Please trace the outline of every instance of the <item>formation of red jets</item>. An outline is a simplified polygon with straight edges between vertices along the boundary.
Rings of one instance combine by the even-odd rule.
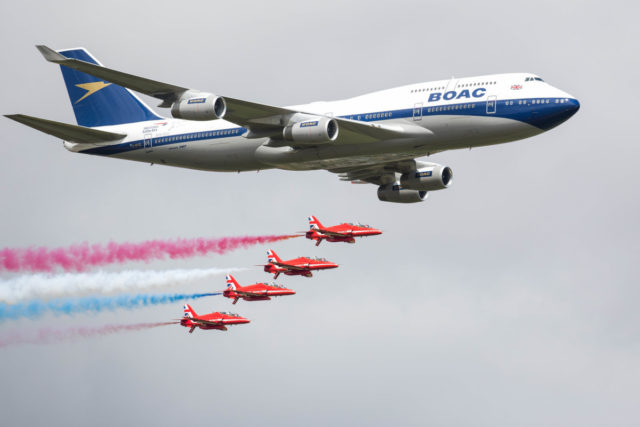
[[[331,242],[338,242],[355,243],[355,238],[382,234],[382,232],[367,225],[346,223],[328,227],[323,226],[315,216],[308,217],[309,229],[304,234],[307,239],[316,240],[316,247],[324,240]],[[268,263],[264,265],[264,271],[274,275],[274,280],[282,273],[286,275],[298,275],[312,278],[312,270],[319,270],[337,268],[338,264],[329,261],[323,258],[316,258],[300,257],[288,260],[283,260],[272,250],[267,251]],[[221,293],[224,297],[232,299],[234,305],[241,299],[248,301],[270,300],[272,297],[292,295],[296,292],[274,283],[257,283],[241,287],[232,275],[226,275],[226,289]],[[198,315],[189,304],[184,304],[184,317],[180,320],[180,324],[188,328],[191,334],[196,328],[205,329],[227,330],[227,325],[248,323],[251,321],[234,313],[224,312],[215,312],[202,315]]]

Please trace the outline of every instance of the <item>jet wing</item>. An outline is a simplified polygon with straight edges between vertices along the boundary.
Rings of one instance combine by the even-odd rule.
[[[38,49],[47,61],[68,67],[150,96],[163,100],[159,107],[169,107],[184,94],[188,91],[195,90],[133,75],[76,59],[68,58],[46,46],[36,45]],[[310,114],[316,116],[323,116],[318,114],[262,104],[223,96],[227,106],[227,111],[223,119],[249,129],[248,138],[276,136],[281,138],[283,128],[295,114]],[[419,136],[427,136],[433,134],[428,130],[418,126],[408,125],[386,125],[362,122],[348,119],[335,117],[340,129],[337,139],[332,144],[349,143],[362,143]],[[282,142],[282,146],[296,143]]]
[[[47,61],[62,65],[94,76],[133,90],[139,92],[161,99],[169,106],[189,89],[160,82],[111,69],[76,59],[68,58],[44,45],[36,45],[37,48]]]
[[[190,320],[194,323],[196,323],[209,326],[223,326],[224,324],[222,320],[218,321],[211,321],[200,318],[194,317],[193,317],[188,320]]]
[[[334,237],[347,237],[351,236],[352,233],[344,233],[336,232],[328,230],[322,229],[316,229],[316,231],[322,234],[323,234]]]
[[[243,291],[234,290],[233,292],[239,296],[254,297],[259,297],[267,295],[266,291],[259,292]]]
[[[393,184],[397,179],[396,173],[401,173],[402,171],[394,161],[390,163],[384,163],[368,165],[349,167],[334,169],[329,169],[330,172],[337,173],[341,181],[346,181],[370,183],[378,185]]]
[[[433,165],[433,163],[425,162],[412,159],[383,162],[349,166],[337,168],[325,168],[330,172],[338,174],[340,180],[345,181],[350,181],[354,183],[371,183],[377,185],[381,185],[394,184],[398,179],[400,174],[413,171],[419,168]],[[431,154],[438,152],[434,150]]]
[[[308,268],[295,265],[277,262],[272,262],[272,264],[273,264],[280,267],[289,269],[294,270],[307,270]]]

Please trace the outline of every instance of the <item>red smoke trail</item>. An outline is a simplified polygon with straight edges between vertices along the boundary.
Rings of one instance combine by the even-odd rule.
[[[62,341],[69,341],[84,338],[107,335],[127,331],[134,331],[154,328],[167,325],[180,323],[178,322],[161,322],[157,323],[146,323],[123,325],[108,325],[93,328],[85,327],[72,328],[60,330],[44,329],[39,330],[36,335],[30,336],[18,333],[8,336],[0,337],[0,348],[20,344],[50,344]]]
[[[105,245],[101,244],[90,245],[85,243],[68,247],[50,249],[45,247],[38,247],[23,249],[3,248],[0,252],[0,271],[17,272],[21,271],[42,272],[50,272],[58,268],[68,271],[83,271],[90,267],[133,261],[143,261],[147,262],[154,259],[162,259],[167,257],[174,259],[205,255],[211,253],[223,254],[236,249],[264,243],[270,243],[300,236],[294,235],[270,235],[266,236],[256,236],[159,240],[155,240],[138,243],[121,243],[111,242]]]

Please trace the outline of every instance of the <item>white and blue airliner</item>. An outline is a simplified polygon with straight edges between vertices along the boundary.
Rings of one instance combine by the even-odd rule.
[[[558,126],[576,113],[580,105],[576,98],[550,85],[537,75],[526,73],[497,74],[420,83],[375,92],[344,100],[278,107],[222,96],[147,79],[104,67],[84,47],[57,51],[44,46],[36,46],[48,61],[60,64],[77,123],[73,125],[19,114],[6,116],[16,121],[61,139],[69,151],[201,170],[235,172],[276,168],[295,171],[324,169],[339,175],[342,180],[371,183],[378,186],[377,197],[383,201],[407,203],[424,201],[429,191],[444,189],[451,186],[453,175],[450,167],[416,159],[447,150],[500,144],[534,136]],[[130,91],[135,91],[161,99],[160,108],[170,108],[172,118],[159,116]]]

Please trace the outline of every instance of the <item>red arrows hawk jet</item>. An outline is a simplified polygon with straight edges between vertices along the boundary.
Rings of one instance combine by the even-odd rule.
[[[190,328],[189,333],[192,333],[196,327],[203,329],[214,329],[227,331],[226,325],[231,325],[249,323],[249,320],[234,313],[222,312],[215,312],[203,315],[197,315],[190,305],[186,304],[184,306],[184,316],[180,321],[180,325]]]
[[[382,234],[382,231],[371,227],[367,225],[347,223],[328,227],[323,226],[315,216],[308,217],[310,230],[305,233],[306,238],[317,241],[315,246],[319,246],[323,239],[329,242],[340,242],[355,243],[355,237],[364,237]]]
[[[234,299],[233,304],[236,304],[240,297],[246,301],[268,300],[272,297],[290,295],[294,295],[296,292],[274,283],[269,284],[265,283],[255,283],[255,284],[241,287],[232,275],[227,275],[226,278],[227,287],[223,292],[223,296],[225,297]]]
[[[267,251],[268,259],[268,264],[263,267],[265,272],[274,274],[274,279],[278,277],[280,273],[284,273],[286,275],[301,275],[307,277],[312,277],[312,270],[317,270],[337,268],[338,264],[330,262],[323,258],[313,258],[301,257],[285,261],[284,261],[272,250]]]

